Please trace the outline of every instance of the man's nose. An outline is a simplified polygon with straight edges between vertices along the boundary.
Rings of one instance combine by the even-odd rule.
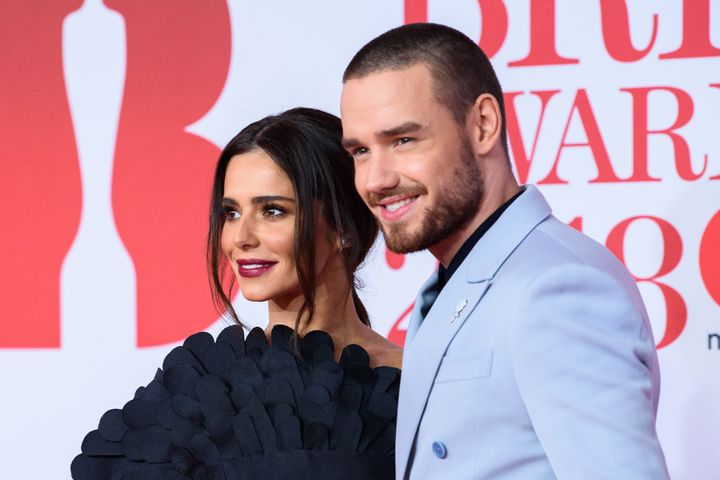
[[[366,162],[365,188],[368,192],[379,193],[394,188],[398,185],[400,176],[396,168],[396,162],[391,155],[380,151],[374,153]]]

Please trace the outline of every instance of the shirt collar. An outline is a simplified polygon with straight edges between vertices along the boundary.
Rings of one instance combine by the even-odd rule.
[[[523,186],[518,193],[517,193],[498,208],[479,226],[463,244],[450,262],[447,268],[440,265],[438,275],[438,282],[440,290],[444,287],[480,239],[496,222],[507,208],[525,191]]]

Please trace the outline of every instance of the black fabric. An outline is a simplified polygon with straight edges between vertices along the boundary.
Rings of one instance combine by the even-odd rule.
[[[346,346],[338,363],[333,360],[333,342],[325,332],[311,332],[299,341],[300,358],[294,354],[292,329],[282,326],[273,327],[270,346],[262,329],[253,329],[245,340],[241,326],[231,326],[222,331],[216,342],[207,332],[194,335],[168,354],[153,381],[137,390],[135,397],[121,409],[110,410],[101,418],[98,428],[88,434],[71,466],[72,477],[77,480],[167,480],[321,479],[368,480],[394,478],[394,443],[400,370],[389,367],[370,368],[368,352],[356,345]]]
[[[489,216],[471,235],[463,244],[450,262],[446,269],[441,263],[438,269],[438,282],[434,288],[428,289],[421,313],[423,318],[426,316],[435,301],[442,290],[459,267],[478,242],[496,222],[504,212],[524,191],[524,187],[512,197],[504,203]]]

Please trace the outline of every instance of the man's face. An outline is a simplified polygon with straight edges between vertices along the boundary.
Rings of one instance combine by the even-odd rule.
[[[479,209],[483,195],[482,174],[463,126],[458,125],[449,110],[434,98],[431,73],[423,63],[405,69],[378,72],[359,79],[348,80],[344,85],[341,100],[341,110],[344,146],[356,161],[355,185],[360,195],[379,221],[389,248],[397,253],[406,253],[431,247],[467,226]]]

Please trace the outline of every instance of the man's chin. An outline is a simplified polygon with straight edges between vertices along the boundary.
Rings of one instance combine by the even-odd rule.
[[[426,247],[417,233],[414,234],[407,231],[407,229],[402,229],[396,225],[389,228],[385,226],[382,226],[382,231],[387,248],[394,253],[401,254],[405,254],[414,252],[425,249]]]
[[[386,237],[385,241],[387,248],[392,252],[398,254],[406,254],[415,252],[418,250],[412,249],[408,245],[389,243]]]

